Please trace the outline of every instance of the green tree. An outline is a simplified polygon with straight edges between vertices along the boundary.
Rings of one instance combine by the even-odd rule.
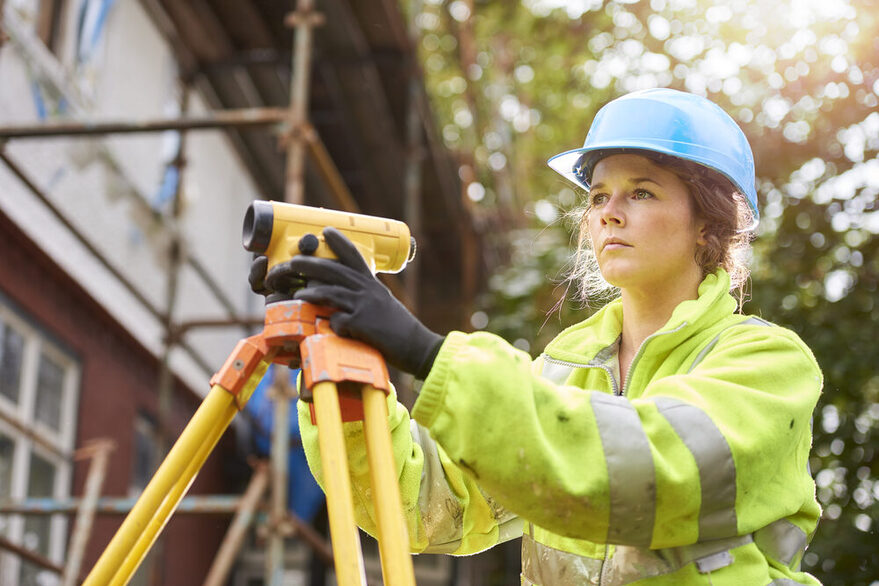
[[[589,310],[565,295],[564,274],[575,232],[565,215],[578,204],[579,196],[543,164],[548,156],[580,145],[596,109],[622,92],[665,85],[702,94],[720,104],[742,125],[755,150],[762,218],[754,250],[752,297],[745,310],[796,330],[812,348],[825,373],[825,391],[815,415],[812,469],[825,515],[803,565],[827,584],[868,585],[879,579],[879,471],[873,457],[879,446],[879,346],[874,339],[879,332],[879,210],[876,203],[879,190],[879,6],[872,0],[758,2],[754,0],[569,1],[557,0],[428,0],[417,20],[423,33],[421,49],[426,78],[446,144],[460,154],[461,173],[472,210],[486,240],[486,264],[499,268],[488,280],[481,314],[473,321],[536,353],[562,327],[584,317]]]

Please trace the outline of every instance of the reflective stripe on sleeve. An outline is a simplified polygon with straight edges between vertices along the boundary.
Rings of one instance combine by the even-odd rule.
[[[754,540],[761,552],[775,560],[795,570],[799,569],[799,564],[807,546],[808,540],[807,534],[798,527],[786,519],[780,519],[760,529],[754,533]]]
[[[735,508],[736,494],[736,471],[730,448],[724,436],[705,412],[694,406],[674,399],[661,397],[654,400],[659,411],[671,425],[677,434],[693,455],[698,468],[701,490],[701,504],[699,522],[699,541],[729,537],[737,534],[737,521]]]
[[[421,426],[413,419],[410,423],[410,432],[415,443],[421,446],[424,458],[424,464],[418,498],[421,520],[429,546],[426,553],[452,553],[460,547],[463,536],[462,525],[459,521],[463,518],[463,508],[446,480],[436,445],[426,429]]]
[[[413,441],[421,447],[424,459],[424,463],[418,497],[418,504],[424,536],[429,544],[423,553],[446,554],[454,552],[460,548],[464,540],[463,526],[464,510],[461,500],[449,484],[439,453],[439,446],[431,437],[427,429],[411,419],[410,430]],[[485,501],[498,528],[497,540],[485,546],[498,544],[520,537],[523,531],[523,521],[513,513],[505,509],[480,489],[480,494]],[[471,493],[470,498],[471,507],[477,497]]]
[[[604,560],[600,558],[592,558],[553,548],[535,541],[526,533],[522,540],[522,583],[526,585],[541,586],[578,586],[591,585],[596,586],[601,584],[601,571]]]
[[[593,391],[591,402],[606,460],[609,486],[610,508],[608,542],[620,544],[649,546],[652,539],[656,504],[654,463],[650,447],[637,412],[626,398]]]

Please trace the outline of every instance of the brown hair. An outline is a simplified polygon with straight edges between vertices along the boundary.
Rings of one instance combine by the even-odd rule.
[[[704,236],[706,244],[698,247],[695,259],[704,277],[722,268],[730,275],[731,285],[741,305],[744,300],[744,289],[749,276],[750,243],[756,223],[754,213],[750,208],[744,195],[724,176],[701,165],[671,156],[649,151],[635,151],[678,176],[688,188],[692,208],[696,218],[705,222]],[[587,302],[594,299],[613,296],[616,290],[601,277],[596,257],[592,249],[586,222],[590,209],[587,204],[571,212],[579,226],[577,249],[573,262],[573,268],[568,278],[570,282],[576,283],[581,301]]]

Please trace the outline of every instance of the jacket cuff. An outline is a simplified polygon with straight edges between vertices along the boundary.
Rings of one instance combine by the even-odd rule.
[[[460,332],[451,332],[446,337],[439,349],[433,364],[416,400],[411,412],[413,418],[420,424],[428,428],[431,426],[442,407],[445,397],[448,381],[454,361],[459,349],[464,342],[466,335]]]

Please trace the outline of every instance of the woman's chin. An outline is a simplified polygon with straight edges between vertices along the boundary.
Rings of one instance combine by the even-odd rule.
[[[601,268],[601,273],[604,280],[614,287],[622,289],[632,285],[633,281],[637,281],[637,274],[631,268],[616,266]]]

